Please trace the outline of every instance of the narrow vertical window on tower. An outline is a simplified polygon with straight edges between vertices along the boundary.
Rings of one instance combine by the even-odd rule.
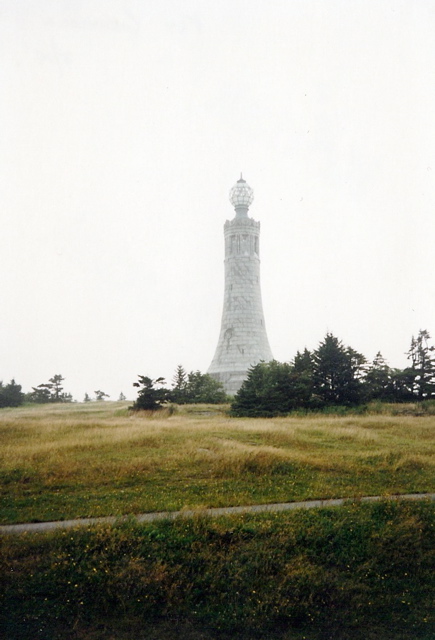
[[[209,374],[221,382],[229,395],[235,395],[246,377],[249,368],[261,361],[269,361],[273,359],[266,332],[262,304],[260,284],[259,237],[260,223],[249,217],[248,212],[254,197],[253,190],[241,176],[230,192],[230,200],[235,210],[235,217],[224,224],[225,242],[230,242],[231,250],[225,256],[225,281],[224,302],[219,340],[213,360],[208,370]],[[249,246],[253,246],[254,251],[249,251]],[[233,295],[228,295],[231,290]]]

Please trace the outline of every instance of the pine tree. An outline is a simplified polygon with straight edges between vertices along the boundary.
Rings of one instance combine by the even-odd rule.
[[[312,353],[305,348],[302,354],[298,351],[292,363],[292,390],[295,401],[295,407],[302,408],[309,408],[312,404],[312,400],[314,381],[313,376],[314,370]]]
[[[8,384],[4,385],[2,381],[0,381],[0,408],[7,407],[15,407],[19,406],[23,403],[24,397],[21,385],[17,384],[13,378]]]
[[[94,391],[96,397],[95,400],[98,401],[104,401],[105,399],[110,397],[108,394],[101,390],[98,390]]]
[[[188,385],[187,374],[182,365],[178,365],[173,379],[172,398],[173,402],[180,404],[188,403],[187,383]]]
[[[208,374],[203,374],[199,371],[192,371],[187,375],[186,392],[186,402],[191,403],[200,403],[217,404],[226,402],[227,398],[224,388],[220,382]]]
[[[302,360],[297,355],[297,366],[301,367],[298,371],[294,365],[275,361],[266,363],[262,362],[250,368],[246,379],[237,393],[232,404],[231,410],[234,415],[255,417],[259,416],[270,417],[278,415],[284,415],[297,408],[309,406],[311,391],[311,378],[305,366],[302,369]]]
[[[261,362],[253,366],[248,371],[247,376],[234,398],[231,408],[232,413],[237,416],[250,417],[269,416],[276,415],[278,410],[276,406],[271,407],[269,395],[270,387],[270,372],[271,368],[269,363]]]
[[[407,355],[411,362],[410,368],[414,375],[413,391],[419,401],[432,397],[435,393],[435,359],[433,354],[435,350],[434,346],[429,345],[430,336],[427,330],[420,330],[417,338],[412,337],[410,348]]]
[[[393,373],[380,351],[378,352],[367,372],[365,380],[367,396],[371,399],[376,400],[381,400],[386,401],[394,399],[392,384]]]
[[[139,389],[137,400],[129,409],[136,410],[143,410],[156,411],[161,409],[164,403],[168,401],[170,397],[170,392],[162,386],[165,382],[163,376],[154,380],[146,376],[139,376],[139,381],[132,384]],[[158,388],[155,387],[156,384]]]
[[[49,403],[72,402],[72,395],[63,391],[62,383],[64,379],[62,375],[56,374],[46,383],[44,383],[32,388],[33,390],[29,397],[32,402],[41,403]]]
[[[313,388],[314,394],[320,406],[343,405],[353,405],[362,402],[364,389],[362,381],[364,366],[366,361],[364,356],[349,347],[344,347],[341,341],[331,334],[327,333],[325,339],[313,353]]]

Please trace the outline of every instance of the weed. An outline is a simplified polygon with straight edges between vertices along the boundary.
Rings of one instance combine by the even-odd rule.
[[[130,521],[113,527],[93,528],[3,539],[0,558],[3,600],[0,612],[0,630],[8,640],[77,638],[90,639],[112,637],[123,640],[131,637],[163,639],[172,637],[167,632],[168,621],[184,630],[189,638],[268,638],[273,639],[308,638],[315,640],[357,638],[430,639],[435,632],[435,619],[432,606],[435,587],[435,510],[431,503],[386,502],[371,504],[350,503],[341,508],[269,514],[229,516],[213,520],[200,515],[194,518],[140,525]]]

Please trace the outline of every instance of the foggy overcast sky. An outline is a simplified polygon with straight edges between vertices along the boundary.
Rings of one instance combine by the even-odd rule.
[[[435,336],[435,0],[182,0],[0,0],[0,207],[1,237],[0,380],[16,379],[26,391],[59,372],[65,377],[65,388],[78,400],[100,388],[116,399],[122,391],[131,399],[137,374],[172,378],[176,365],[205,372],[212,360],[219,334],[223,297],[223,223],[234,215],[227,194],[242,172],[256,195],[249,214],[261,223],[261,283],[267,332],[274,357],[285,362],[305,347],[313,350],[329,331],[372,360],[379,349],[391,366],[404,367],[411,338],[421,327]]]

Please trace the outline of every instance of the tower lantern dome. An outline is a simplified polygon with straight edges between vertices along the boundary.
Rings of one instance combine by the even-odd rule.
[[[246,217],[248,210],[254,199],[254,193],[252,189],[243,178],[242,173],[240,178],[237,182],[231,189],[229,195],[230,202],[231,202],[235,209],[237,216]]]

